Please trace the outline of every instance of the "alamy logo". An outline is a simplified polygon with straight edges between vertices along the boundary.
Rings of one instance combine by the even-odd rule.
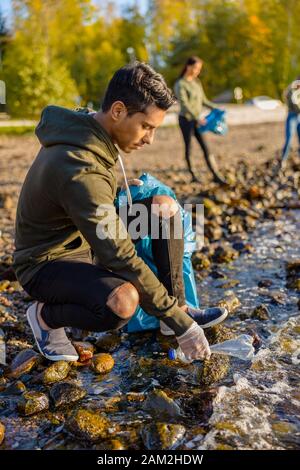
[[[114,204],[103,204],[98,206],[96,214],[98,222],[96,229],[96,235],[101,240],[109,239],[113,240],[118,239],[126,239],[129,233],[132,240],[136,241],[150,235],[151,239],[180,239],[187,238],[185,224],[189,224],[187,217],[190,214],[194,221],[195,231],[190,230],[188,236],[188,241],[196,244],[195,249],[200,250],[204,245],[204,206],[201,204],[184,204],[183,208],[184,210],[183,215],[179,209],[174,215],[170,213],[170,207],[166,204],[152,204],[150,214],[148,209],[144,204],[134,203],[129,216],[128,213],[128,205],[120,206],[118,216]]]

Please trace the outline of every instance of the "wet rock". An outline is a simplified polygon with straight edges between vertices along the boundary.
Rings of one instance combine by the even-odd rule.
[[[210,267],[211,263],[208,257],[204,254],[199,252],[195,252],[193,255],[192,260],[193,268],[198,271],[200,270],[207,269]]]
[[[110,353],[116,350],[117,350],[121,343],[121,339],[119,335],[115,333],[105,333],[99,338],[98,339],[96,343],[96,348],[101,350],[105,352],[109,352]]]
[[[231,329],[221,324],[217,325],[209,328],[205,330],[205,335],[208,340],[209,343],[212,344],[220,343],[227,340],[232,339],[236,336],[235,335]]]
[[[296,289],[294,290],[300,291],[300,260],[296,260],[294,261],[290,261],[286,263],[287,281],[286,286],[291,289]]]
[[[5,427],[0,421],[0,446],[4,440],[5,434]]]
[[[79,362],[84,363],[90,360],[93,356],[94,350],[94,346],[88,342],[75,341],[73,344],[79,356]]]
[[[111,451],[112,450],[126,450],[126,447],[124,443],[119,439],[111,439],[108,444]]]
[[[215,279],[227,279],[227,276],[223,273],[222,272],[217,270],[213,270],[212,272],[211,270],[210,276]]]
[[[210,218],[222,215],[222,208],[216,204],[210,199],[204,197],[202,202],[204,206],[205,212],[206,217]]]
[[[233,313],[241,304],[241,303],[237,296],[233,293],[228,293],[224,298],[220,300],[217,304],[218,307],[223,307],[227,309],[229,314]]]
[[[233,242],[232,248],[237,251],[241,253],[250,253],[254,251],[254,246],[249,243],[239,242],[235,242],[234,244]]]
[[[4,331],[0,328],[0,364],[6,365],[6,348],[5,339],[5,335]]]
[[[235,250],[234,251],[231,247],[221,246],[220,246],[216,248],[216,249],[213,256],[213,261],[217,263],[228,263],[234,260],[239,257],[239,252]]]
[[[26,387],[23,382],[18,380],[18,381],[15,382],[7,386],[5,389],[2,393],[2,395],[21,395],[26,391]]]
[[[114,361],[113,357],[109,354],[105,353],[99,353],[94,356],[92,360],[91,366],[92,370],[98,373],[103,374],[110,372],[114,366]]]
[[[244,219],[239,215],[234,215],[230,217],[227,224],[228,232],[231,234],[235,234],[244,232]]]
[[[36,365],[40,363],[42,358],[38,353],[31,349],[21,350],[13,360],[7,372],[7,377],[12,378],[18,378],[22,375],[31,371]]]
[[[172,418],[181,416],[182,414],[181,410],[178,404],[174,402],[174,400],[169,397],[164,391],[160,390],[154,390],[150,392],[147,398],[143,404],[143,409],[154,415],[172,417]]]
[[[34,391],[30,391],[24,393],[18,405],[18,409],[22,415],[27,416],[35,414],[48,409],[49,407],[49,400],[47,395],[43,393]]]
[[[10,284],[10,281],[6,280],[2,280],[1,282],[0,280],[0,292],[4,292],[5,291],[9,288]]]
[[[223,230],[222,228],[217,222],[213,221],[206,221],[204,227],[204,234],[206,238],[210,241],[216,241],[221,239],[223,235]]]
[[[182,399],[183,408],[185,413],[190,419],[197,420],[197,423],[202,422],[200,423],[208,422],[209,419],[213,412],[213,402],[218,392],[218,387],[211,389],[207,391],[200,391],[194,388],[191,392],[192,393]]]
[[[203,365],[199,372],[199,380],[200,384],[204,386],[208,386],[213,384],[219,381],[225,377],[228,373],[230,366],[230,358],[224,355],[212,354],[209,360],[204,360]],[[205,335],[210,345],[220,343],[226,340],[232,339],[236,336],[229,328],[222,325],[217,325],[211,328],[210,328],[205,331]]]
[[[221,380],[228,374],[230,366],[230,361],[229,357],[224,355],[212,354],[210,360],[204,360],[202,368],[200,369],[199,378],[199,383],[204,386],[209,386]]]
[[[81,341],[88,336],[89,332],[88,330],[83,330],[79,328],[72,327],[70,332],[73,340],[79,342]]]
[[[70,371],[70,366],[68,362],[64,361],[57,361],[50,366],[46,369],[39,375],[38,380],[41,380],[44,384],[48,384],[58,382],[64,380],[68,375]]]
[[[294,261],[290,261],[286,263],[286,269],[288,277],[296,277],[299,275],[300,278],[300,260],[296,260]]]
[[[2,392],[6,387],[7,381],[5,377],[0,377],[0,392]]]
[[[285,293],[279,291],[275,291],[267,294],[270,299],[271,299],[271,303],[277,305],[285,305],[287,302],[287,298]]]
[[[160,422],[156,423],[151,423],[144,426],[141,432],[141,436],[146,449],[151,450],[172,450],[177,448],[181,443],[185,434],[186,430],[184,426],[179,424],[173,424],[167,423]]]
[[[297,291],[300,291],[300,278],[296,279],[293,279],[288,282],[287,285],[288,288],[293,289]]]
[[[224,283],[219,284],[217,287],[219,288],[228,289],[233,288],[239,285],[240,283],[240,281],[238,280],[232,279]]]
[[[247,215],[244,220],[246,227],[247,230],[255,229],[255,228],[257,224],[257,219],[258,218]]]
[[[76,385],[69,382],[63,382],[54,384],[50,391],[50,396],[53,401],[55,408],[62,406],[69,405],[81,399],[85,396],[87,392],[82,388]]]
[[[254,318],[259,320],[262,321],[268,320],[270,318],[270,314],[268,309],[266,305],[262,304],[255,308],[251,314],[251,318]]]
[[[246,196],[249,200],[262,199],[264,196],[264,188],[259,187],[255,185],[252,185],[248,190],[246,194]]]
[[[274,282],[270,279],[263,279],[258,282],[258,287],[263,288],[271,287],[273,283]]]
[[[102,414],[96,411],[81,408],[74,413],[69,419],[66,423],[66,427],[69,432],[83,439],[93,442],[103,438],[106,438],[108,433],[109,423],[108,419]]]

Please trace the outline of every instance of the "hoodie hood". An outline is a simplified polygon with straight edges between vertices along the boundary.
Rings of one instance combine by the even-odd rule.
[[[118,152],[109,135],[92,116],[84,108],[77,111],[73,111],[62,107],[54,106],[48,106],[43,110],[40,121],[35,132],[40,142],[43,147],[48,147],[56,145],[61,145],[74,147],[91,152],[108,168],[114,165],[118,158]]]

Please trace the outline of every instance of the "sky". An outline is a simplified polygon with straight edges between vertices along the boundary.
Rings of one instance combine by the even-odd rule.
[[[0,0],[0,8],[5,17],[10,18],[11,16],[12,11],[11,0]],[[119,5],[120,9],[124,6],[129,5],[135,3],[135,1],[133,0],[115,0],[118,5]],[[138,0],[139,6],[140,4],[141,11],[145,11],[146,3],[147,5],[147,0]],[[100,0],[93,0],[93,1],[96,5],[100,3]]]

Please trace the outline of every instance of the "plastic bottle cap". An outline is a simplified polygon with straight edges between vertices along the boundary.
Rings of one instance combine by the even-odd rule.
[[[170,360],[175,360],[176,358],[176,353],[175,349],[170,349],[168,353],[168,356]]]

